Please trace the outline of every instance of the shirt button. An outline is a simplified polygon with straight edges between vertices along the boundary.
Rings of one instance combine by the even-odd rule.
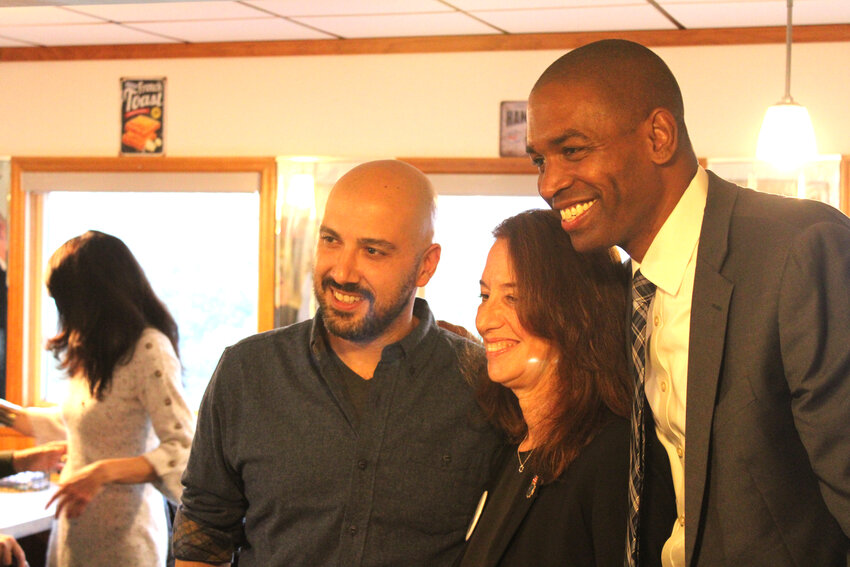
[[[661,383],[660,381],[660,388],[662,392],[666,392],[667,390],[667,383],[666,381],[662,381]]]
[[[684,456],[684,451],[683,447],[679,446],[677,446],[676,451],[678,456],[681,458]]]
[[[685,516],[683,515],[681,516],[679,516],[678,521],[680,525],[680,526],[684,527],[685,523]]]
[[[357,467],[361,470],[365,470],[367,467],[367,460],[365,459],[359,459],[357,463]]]
[[[349,533],[351,536],[355,536],[356,535],[358,530],[356,525],[351,525],[348,529]]]
[[[443,454],[442,456],[442,460],[443,466],[448,466],[451,464],[452,458],[450,454]]]
[[[657,315],[655,315],[653,320],[655,326],[659,326],[661,322],[661,320],[659,316]]]

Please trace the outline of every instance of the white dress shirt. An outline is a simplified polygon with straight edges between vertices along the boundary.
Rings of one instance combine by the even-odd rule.
[[[640,268],[642,274],[657,287],[651,307],[651,318],[647,327],[649,344],[645,378],[645,389],[648,402],[653,412],[657,434],[669,457],[676,500],[678,517],[662,550],[662,566],[667,567],[685,567],[685,509],[684,494],[685,440],[687,377],[690,318],[698,243],[707,196],[708,176],[700,166],[695,176],[647,250],[642,263],[632,262],[633,272]]]

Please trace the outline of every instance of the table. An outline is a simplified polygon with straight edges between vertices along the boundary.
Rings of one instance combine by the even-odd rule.
[[[54,483],[48,489],[37,491],[16,492],[10,491],[0,491],[0,532],[14,537],[18,539],[38,533],[50,530],[55,510],[55,503],[51,504],[50,508],[45,509],[45,505],[58,488]]]

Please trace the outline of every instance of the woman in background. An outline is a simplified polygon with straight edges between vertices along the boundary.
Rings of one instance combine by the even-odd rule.
[[[43,441],[67,436],[67,462],[60,477],[59,488],[52,500],[56,502],[56,518],[48,552],[48,565],[56,567],[86,566],[159,567],[165,564],[168,541],[167,520],[161,492],[172,501],[178,503],[182,490],[179,480],[188,457],[193,429],[193,417],[182,396],[177,324],[152,289],[141,267],[121,239],[91,230],[63,244],[50,258],[47,287],[57,306],[60,330],[47,344],[70,378],[68,395],[60,407],[12,410],[15,430]]]
[[[631,386],[627,366],[625,335],[628,273],[614,252],[576,254],[555,210],[534,210],[504,220],[494,231],[496,240],[489,253],[481,281],[481,300],[475,324],[486,348],[486,368],[473,373],[480,402],[489,418],[504,431],[511,444],[497,457],[490,489],[483,495],[467,537],[468,544],[457,564],[463,567],[514,566],[623,566],[628,501],[629,425]]]

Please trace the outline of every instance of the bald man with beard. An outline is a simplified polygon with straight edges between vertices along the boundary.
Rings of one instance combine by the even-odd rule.
[[[649,290],[645,361],[636,348],[636,382],[632,448],[634,508],[624,565],[705,566],[847,566],[850,561],[850,220],[839,211],[819,202],[768,195],[732,185],[699,166],[685,126],[683,98],[672,72],[653,51],[630,41],[605,39],[564,54],[544,72],[530,94],[528,110],[528,153],[539,169],[538,193],[561,214],[562,226],[579,252],[619,245],[630,255],[638,291]]]
[[[436,271],[441,247],[433,242],[435,193],[427,177],[407,163],[387,160],[362,164],[344,175],[331,190],[320,229],[313,274],[315,294],[320,307],[314,319],[251,337],[225,350],[204,397],[184,482],[183,502],[175,524],[174,549],[177,566],[228,565],[237,551],[240,567],[307,566],[450,566],[460,552],[467,526],[488,475],[490,458],[500,439],[481,415],[461,371],[458,355],[472,343],[437,326],[425,300],[415,298],[416,287],[424,286]]]

